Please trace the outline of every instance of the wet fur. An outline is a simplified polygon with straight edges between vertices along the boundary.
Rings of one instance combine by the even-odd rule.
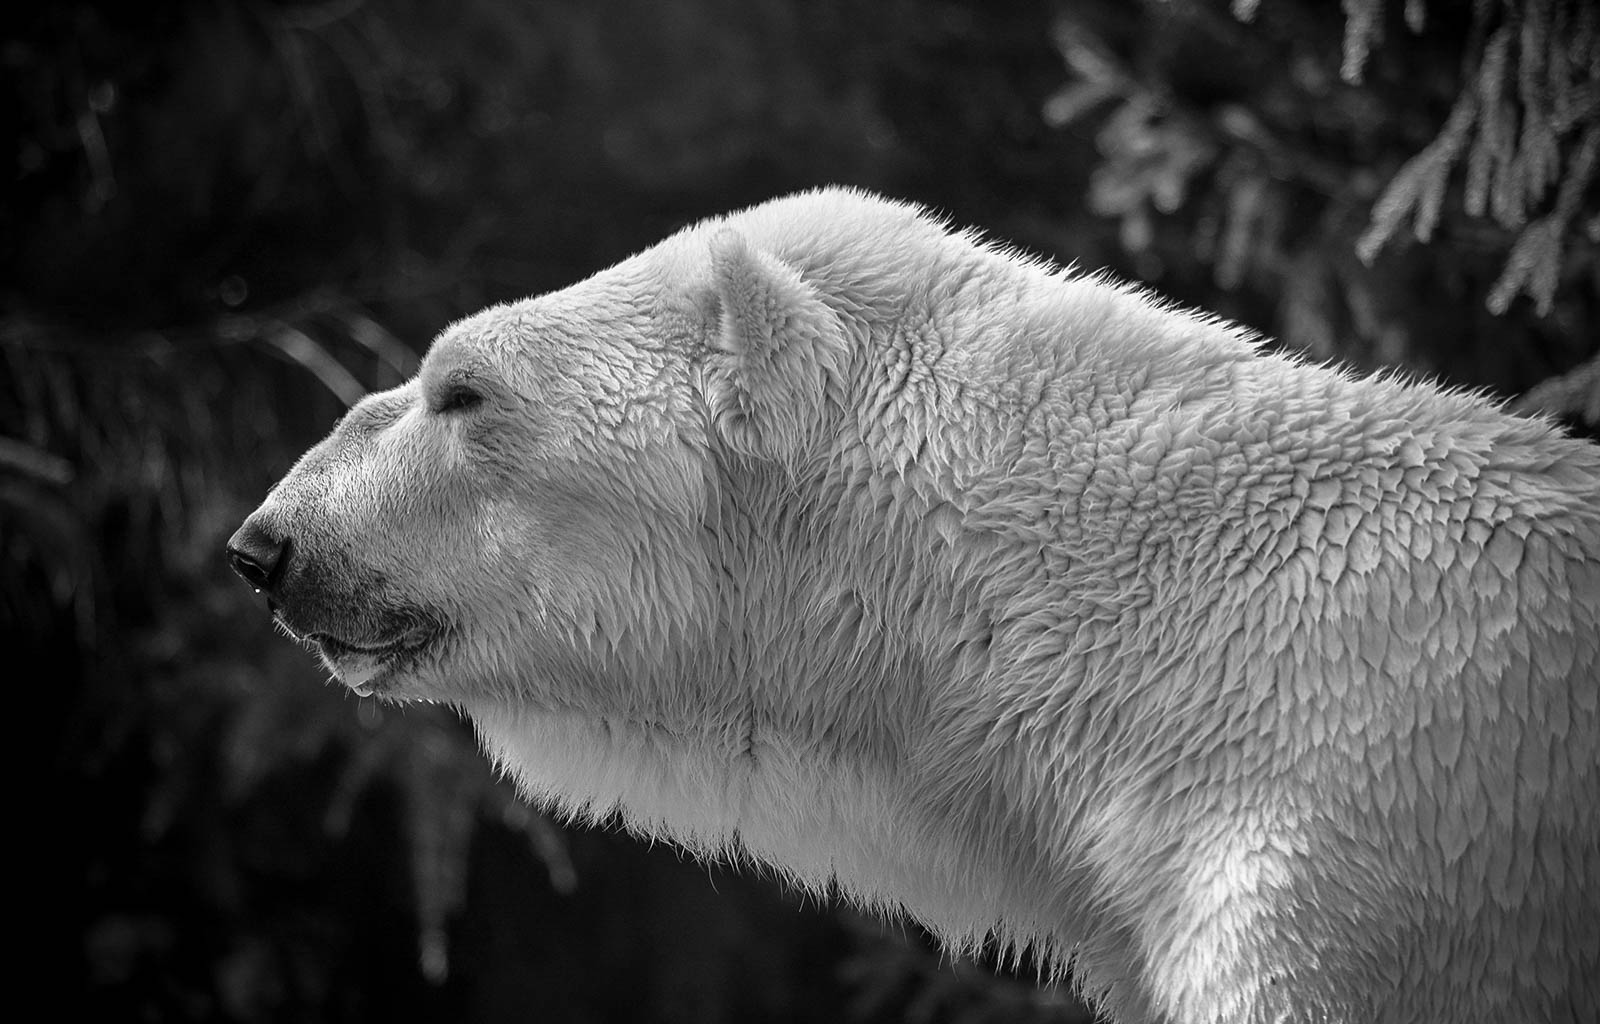
[[[948,229],[918,209],[856,192],[824,189],[700,224],[569,290],[482,312],[444,333],[414,383],[368,400],[297,467],[256,515],[296,537],[302,553],[280,604],[335,631],[383,633],[381,610],[364,616],[362,576],[381,578],[392,600],[444,625],[425,659],[388,675],[363,662],[360,684],[394,699],[450,700],[472,716],[490,753],[535,799],[572,815],[612,818],[708,855],[757,859],[805,886],[916,914],[958,947],[994,934],[1064,964],[1119,1021],[1593,1021],[1600,1010],[1600,450],[1474,396],[1389,377],[1367,378],[1266,353],[1243,331],[1094,276],[1075,275]],[[465,380],[486,398],[470,415],[431,411],[442,388]]]

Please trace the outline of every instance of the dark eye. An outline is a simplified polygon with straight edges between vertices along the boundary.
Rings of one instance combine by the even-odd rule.
[[[458,413],[468,411],[482,404],[484,398],[480,392],[463,383],[451,383],[443,391],[434,405],[433,412],[440,414]]]

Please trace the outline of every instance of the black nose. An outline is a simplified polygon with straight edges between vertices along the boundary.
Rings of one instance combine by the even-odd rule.
[[[273,529],[256,516],[251,516],[228,541],[227,550],[232,569],[256,590],[271,594],[282,578],[289,559],[290,542],[288,537]]]

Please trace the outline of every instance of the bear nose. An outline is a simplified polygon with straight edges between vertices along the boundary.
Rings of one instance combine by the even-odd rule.
[[[287,566],[290,547],[289,537],[279,534],[252,515],[227,542],[227,551],[232,569],[258,592],[265,592],[270,596],[281,579]]]

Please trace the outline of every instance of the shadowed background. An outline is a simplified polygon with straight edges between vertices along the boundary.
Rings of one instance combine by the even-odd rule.
[[[700,218],[806,186],[845,182],[920,202],[1043,256],[1115,272],[1247,324],[1312,357],[1419,373],[1517,398],[1592,436],[1599,425],[1600,37],[1594,5],[1577,0],[1490,0],[1474,5],[1416,0],[1095,0],[1044,2],[787,0],[344,2],[206,0],[130,5],[106,1],[50,3],[7,15],[0,65],[11,168],[0,216],[0,618],[24,732],[42,737],[45,786],[24,782],[23,845],[40,863],[15,879],[48,895],[23,965],[43,967],[58,1012],[84,1019],[187,1021],[1063,1021],[1087,1019],[1065,988],[1036,989],[1027,954],[951,963],[915,928],[805,903],[759,873],[698,865],[606,830],[569,829],[516,801],[448,709],[383,707],[330,686],[312,658],[272,633],[264,607],[226,569],[222,542],[271,484],[361,394],[403,381],[440,327],[480,307],[571,283]]]

